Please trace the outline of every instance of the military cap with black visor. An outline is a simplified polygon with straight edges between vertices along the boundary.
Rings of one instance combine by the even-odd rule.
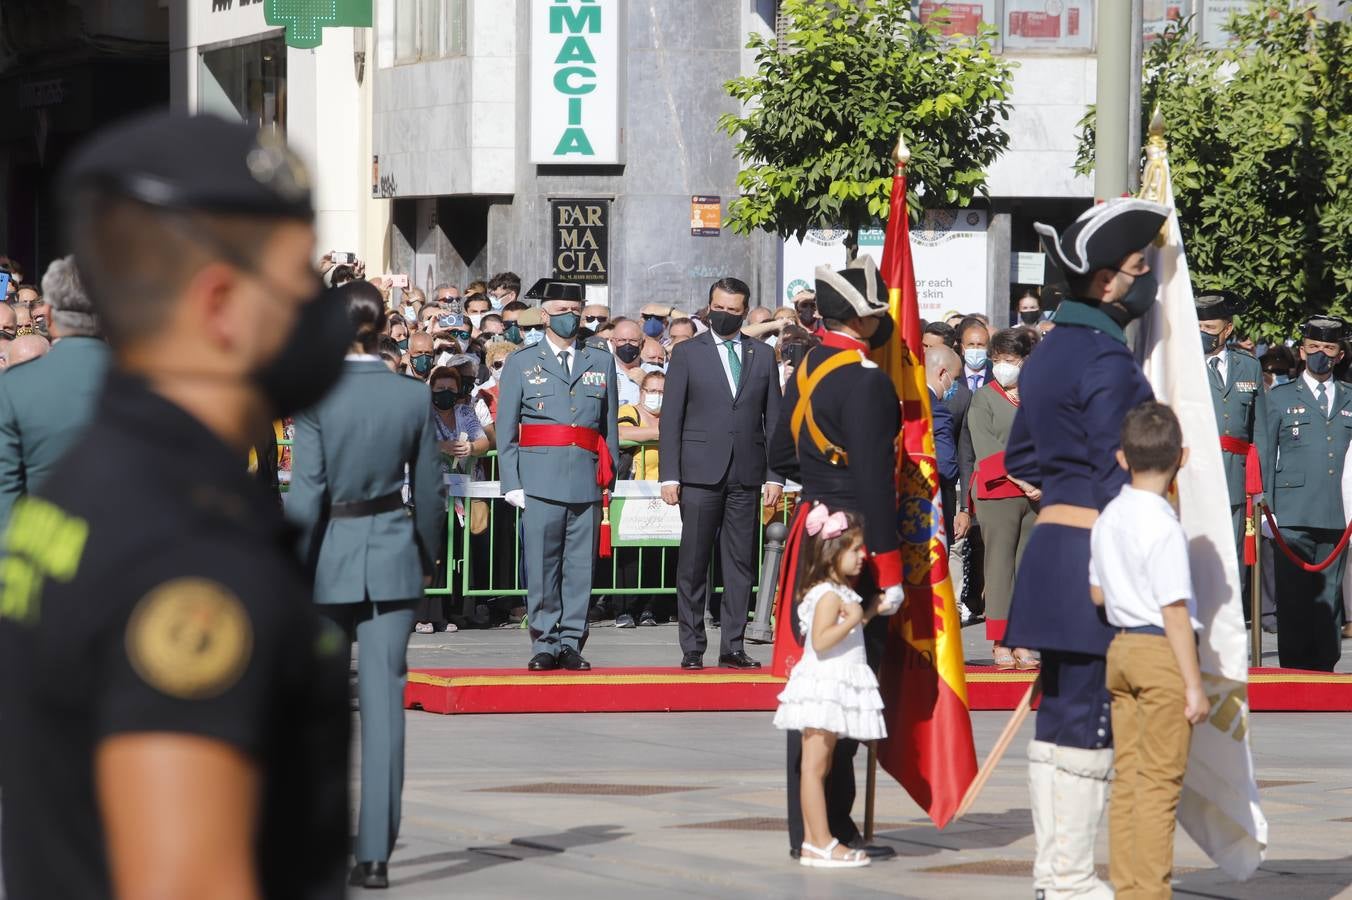
[[[16,504],[6,546],[0,643],[0,791],[4,795],[3,872],[9,898],[135,896],[153,890],[184,898],[235,889],[268,897],[343,897],[348,843],[348,661],[342,636],[320,618],[311,602],[311,584],[277,503],[247,472],[247,451],[272,420],[320,399],[335,380],[353,333],[340,305],[333,317],[314,269],[313,211],[305,168],[279,139],[221,119],[157,112],[114,125],[75,151],[61,181],[62,208],[78,265],[115,357],[90,428],[44,483]]]

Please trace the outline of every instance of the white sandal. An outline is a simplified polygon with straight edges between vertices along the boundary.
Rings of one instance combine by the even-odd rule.
[[[834,839],[824,848],[818,848],[804,841],[800,846],[800,866],[823,868],[857,868],[870,865],[871,859],[861,851],[855,850],[849,850],[845,857],[838,858],[833,855],[833,851],[840,843],[838,839]]]

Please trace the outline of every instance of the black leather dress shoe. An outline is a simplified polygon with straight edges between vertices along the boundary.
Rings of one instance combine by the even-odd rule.
[[[704,667],[702,654],[695,652],[684,653],[680,668],[687,670],[702,670]]]
[[[564,669],[574,671],[587,671],[591,669],[591,665],[582,656],[578,651],[570,647],[565,647],[560,650],[558,658],[558,665]]]
[[[528,670],[533,671],[550,671],[558,668],[559,663],[555,656],[546,652],[542,652],[532,657],[528,664]]]
[[[724,667],[743,669],[752,669],[761,667],[761,663],[748,655],[743,651],[738,651],[733,653],[720,655],[719,660],[719,666]]]
[[[356,863],[350,874],[348,882],[350,886],[359,887],[366,889],[385,889],[389,888],[388,867],[387,862]]]
[[[862,851],[871,859],[888,859],[896,856],[896,849],[888,845],[866,844],[862,836],[844,844],[850,849]]]

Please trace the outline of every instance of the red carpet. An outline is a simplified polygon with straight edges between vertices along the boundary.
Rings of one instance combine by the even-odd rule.
[[[565,672],[533,673],[518,669],[429,669],[409,671],[405,706],[442,714],[495,713],[773,711],[782,681],[762,670],[709,669],[690,673],[674,668],[618,668],[579,673]],[[1250,671],[1250,707],[1255,712],[1278,711],[1352,712],[1352,676],[1266,668]],[[969,705],[974,710],[1013,710],[1034,676],[1031,672],[999,672],[989,667],[967,667]]]

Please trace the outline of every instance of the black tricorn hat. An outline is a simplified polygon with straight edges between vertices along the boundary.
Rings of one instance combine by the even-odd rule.
[[[543,296],[544,288],[551,282],[551,278],[540,278],[526,291],[520,295],[520,300],[540,300]]]
[[[858,258],[844,269],[837,271],[826,265],[815,267],[815,287],[817,310],[821,317],[843,322],[852,318],[885,315],[888,311],[888,289],[880,274],[872,257],[866,255]]]
[[[1242,314],[1247,306],[1246,301],[1233,292],[1223,291],[1195,292],[1195,307],[1198,320],[1203,321],[1223,319],[1229,319]]]
[[[582,303],[585,299],[585,289],[583,284],[557,281],[549,281],[544,286],[541,297],[542,301],[555,300],[571,301]]]
[[[1036,222],[1034,227],[1041,237],[1042,243],[1055,265],[1069,278],[1086,275],[1099,269],[1116,267],[1123,258],[1146,247],[1158,234],[1172,211],[1170,207],[1138,198],[1117,198],[1091,207],[1060,234],[1051,226]]]
[[[1317,316],[1309,319],[1302,328],[1302,336],[1307,339],[1332,343],[1337,343],[1344,338],[1346,326],[1343,320],[1334,317],[1324,316]]]

